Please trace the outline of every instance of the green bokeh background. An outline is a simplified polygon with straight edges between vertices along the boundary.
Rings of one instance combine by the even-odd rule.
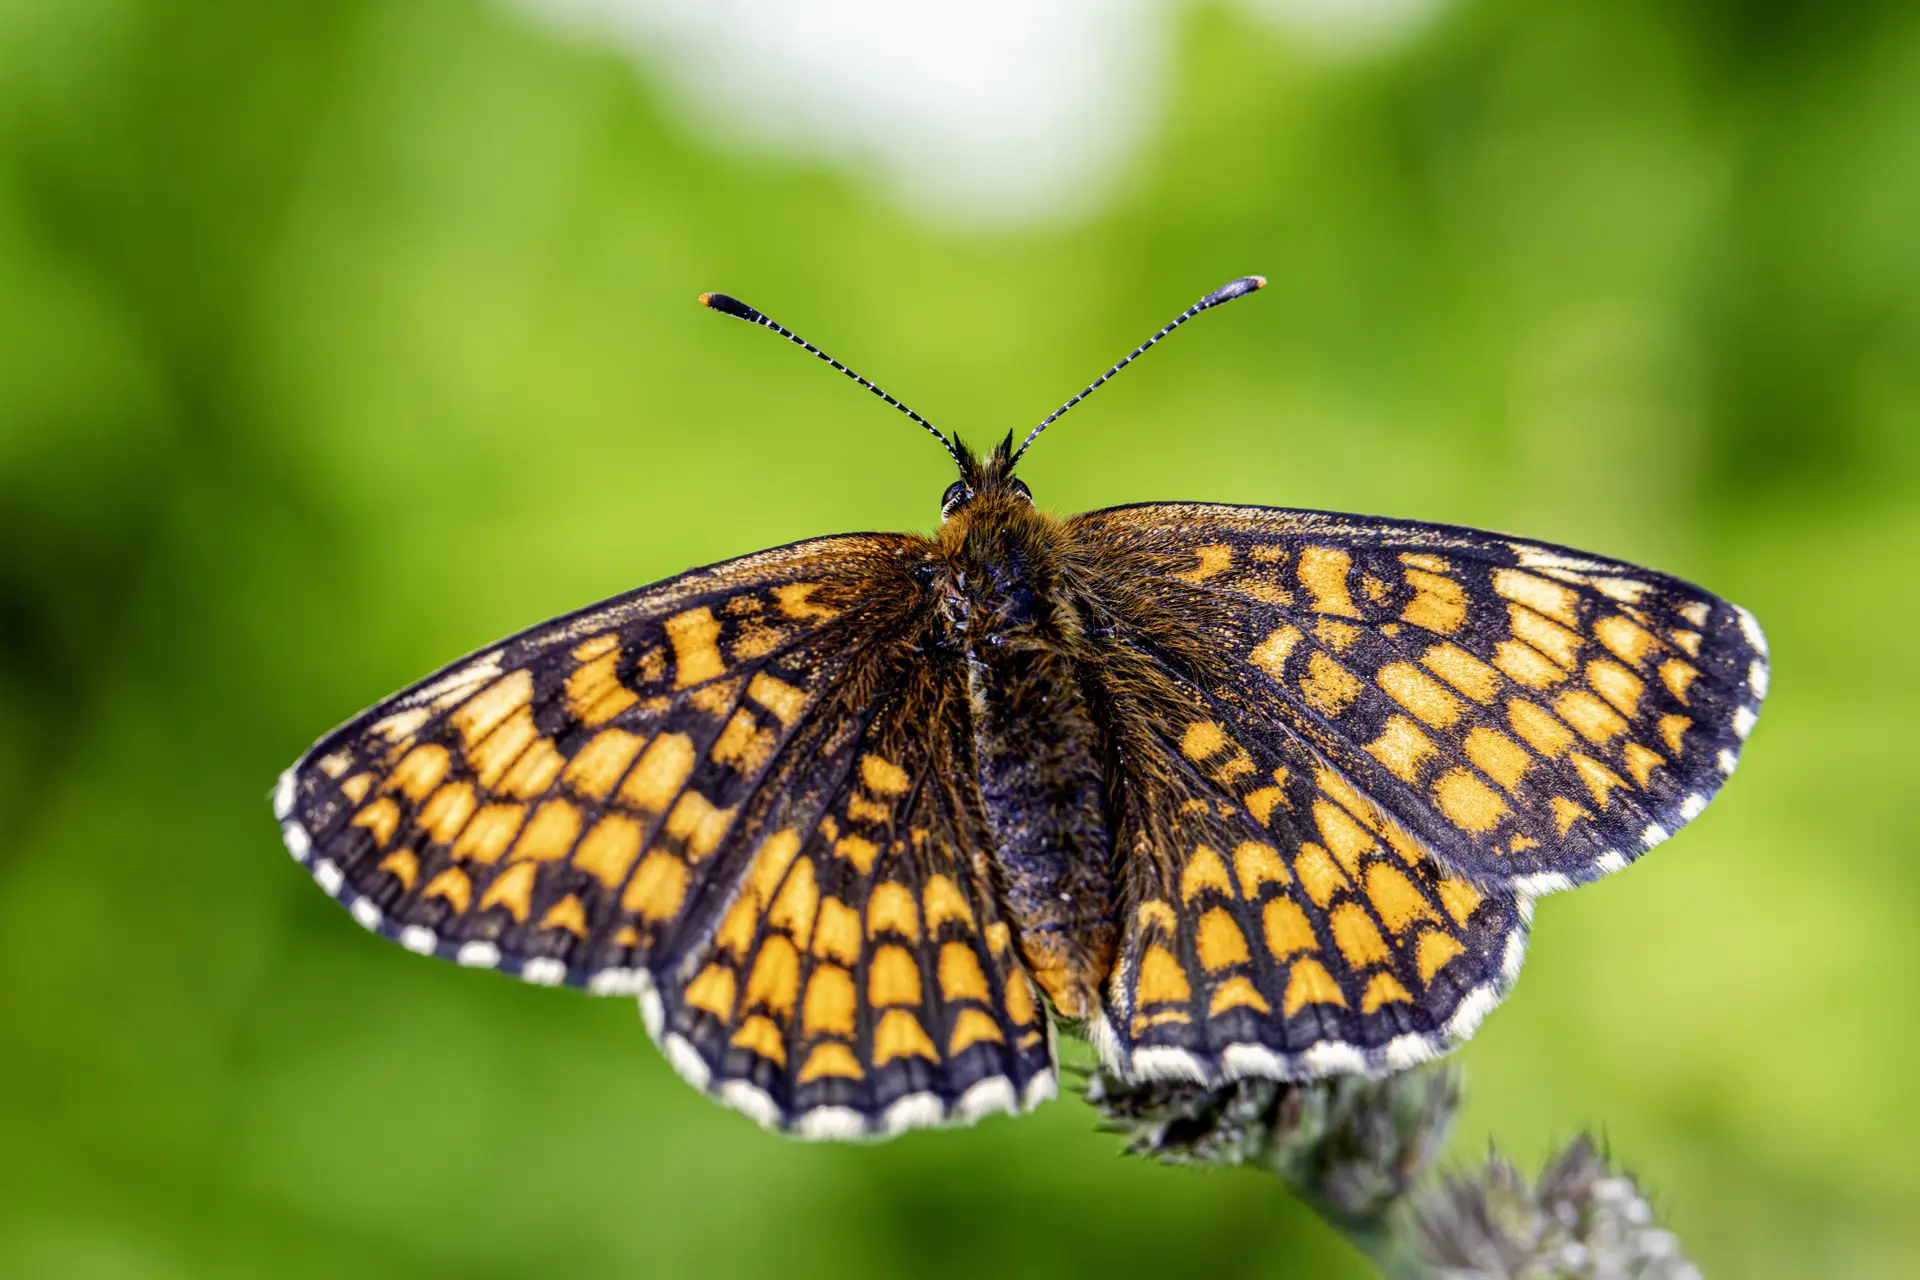
[[[0,1275],[100,1277],[697,1275],[1365,1275],[1359,1257],[1266,1180],[1121,1161],[1082,1103],[859,1149],[789,1144],[689,1092],[649,1045],[632,1008],[421,961],[358,930],[283,854],[265,800],[276,773],[324,728],[451,657],[535,620],[684,568],[825,531],[929,527],[949,471],[924,435],[787,347],[692,305],[702,288],[739,292],[978,443],[1026,425],[1196,295],[1249,270],[1272,287],[1195,325],[1054,429],[1024,471],[1044,506],[1188,498],[1376,511],[1522,531],[1677,571],[1754,609],[1774,644],[1774,692],[1739,775],[1701,820],[1628,874],[1544,904],[1524,981],[1462,1055],[1473,1094],[1455,1145],[1464,1160],[1494,1139],[1529,1165],[1579,1127],[1603,1131],[1711,1276],[1891,1276],[1920,1270],[1916,745],[1920,708],[1920,11],[1911,4],[1464,0],[1403,51],[1328,61],[1227,9],[1182,7],[1165,106],[1104,212],[1066,226],[967,232],[915,222],[858,175],[710,141],[625,62],[479,2],[4,0],[0,30]]]

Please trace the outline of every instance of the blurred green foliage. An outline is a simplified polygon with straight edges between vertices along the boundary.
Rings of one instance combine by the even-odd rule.
[[[1264,1180],[1122,1162],[1081,1102],[864,1149],[788,1144],[689,1092],[648,1045],[632,1009],[417,960],[355,928],[282,854],[265,798],[276,773],[322,729],[456,654],[537,619],[692,565],[825,531],[930,526],[949,472],[924,434],[794,352],[692,305],[702,288],[739,292],[976,443],[1027,425],[1182,305],[1234,274],[1264,271],[1271,289],[1192,328],[1050,432],[1025,471],[1042,503],[1067,510],[1163,497],[1372,510],[1510,529],[1657,564],[1747,604],[1774,641],[1774,694],[1738,777],[1699,823],[1629,874],[1543,905],[1525,980],[1464,1053],[1473,1091],[1458,1148],[1497,1138],[1526,1166],[1578,1127],[1603,1128],[1709,1275],[1876,1277],[1920,1269],[1920,1093],[1914,1090],[1920,849],[1913,725],[1920,722],[1920,11],[1908,4],[1466,0],[1401,54],[1324,62],[1222,9],[1185,9],[1166,113],[1106,214],[1084,225],[970,234],[917,226],[852,177],[697,141],[628,65],[477,2],[10,0],[0,4],[0,1248],[0,1274],[93,1277],[332,1276],[1365,1274],[1357,1255]]]

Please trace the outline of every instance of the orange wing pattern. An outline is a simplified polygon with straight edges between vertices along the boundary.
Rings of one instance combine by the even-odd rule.
[[[782,784],[789,798],[772,814],[747,876],[707,948],[662,981],[661,1034],[669,1056],[685,1075],[762,1120],[813,1137],[855,1137],[1032,1106],[1055,1093],[1050,1034],[1035,988],[1016,960],[1011,932],[987,886],[983,818],[966,768],[965,687],[956,664],[924,661],[904,670],[858,717],[850,716]]]
[[[1157,504],[1091,513],[1069,522],[1090,564],[1125,564],[1131,610],[1196,620],[1213,646],[1203,674],[1223,724],[1236,738],[1281,754],[1290,739],[1304,743],[1453,872],[1481,886],[1509,885],[1531,894],[1559,889],[1615,871],[1697,816],[1733,768],[1768,686],[1765,641],[1749,613],[1673,577],[1552,546],[1452,527],[1263,508]],[[1128,634],[1151,648],[1154,629],[1142,622]]]
[[[876,698],[917,666],[928,598],[911,574],[922,539],[859,535],[811,541],[697,571],[537,627],[447,668],[326,736],[282,778],[275,802],[289,849],[362,924],[419,952],[603,993],[637,992],[648,1024],[682,1073],[764,1122],[830,1136],[923,1123],[1034,1101],[1052,1089],[1051,1052],[1006,938],[976,889],[970,839],[979,819],[958,817],[959,796],[919,787],[935,760],[923,739],[912,755],[903,722],[876,718]],[[925,718],[955,675],[928,667],[912,701],[888,703]],[[923,915],[912,933],[887,905],[906,892]],[[848,932],[850,910],[902,928]],[[925,984],[910,989],[899,956],[919,964]],[[912,763],[912,794],[889,789]]]
[[[1235,735],[1206,695],[1141,653],[1110,663],[1101,677],[1132,777],[1117,830],[1119,861],[1124,868],[1122,942],[1095,1037],[1109,1066],[1134,1078],[1185,1078],[1205,1082],[1244,1076],[1302,1079],[1338,1072],[1405,1068],[1464,1041],[1512,985],[1524,954],[1529,905],[1526,894],[1503,888],[1480,889],[1445,873],[1412,837],[1386,817],[1305,741],[1282,734],[1255,741]]]

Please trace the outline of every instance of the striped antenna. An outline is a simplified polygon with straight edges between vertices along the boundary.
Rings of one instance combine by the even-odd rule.
[[[822,360],[919,424],[939,441],[958,465],[965,466],[952,442],[930,422],[875,384],[751,306],[723,293],[709,292],[698,295],[699,302],[710,309],[765,327]]]
[[[1159,330],[1138,347],[1042,421],[1032,430],[1012,456],[1016,463],[1045,428],[1091,394],[1115,375],[1180,326],[1206,310],[1251,293],[1265,286],[1267,280],[1259,275],[1236,279],[1209,293]]]

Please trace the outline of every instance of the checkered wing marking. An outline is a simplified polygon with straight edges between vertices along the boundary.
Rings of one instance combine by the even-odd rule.
[[[1334,1073],[1402,1068],[1445,1052],[1469,1036],[1516,979],[1525,948],[1529,900],[1509,888],[1480,889],[1444,873],[1411,836],[1383,815],[1302,739],[1236,737],[1210,699],[1138,648],[1125,647],[1105,662],[1100,678],[1129,770],[1117,839],[1124,869],[1122,943],[1096,1036],[1110,1065],[1136,1078],[1311,1078]]]
[[[362,923],[416,951],[607,992],[631,991],[697,907],[744,867],[751,803],[772,768],[877,655],[876,637],[907,626],[888,590],[917,539],[857,536],[810,541],[683,575],[538,626],[451,666],[377,705],[321,740],[284,775],[275,802],[290,849]]]
[[[1290,734],[1304,740],[1453,871],[1483,886],[1509,883],[1530,892],[1550,891],[1616,871],[1698,815],[1734,768],[1767,687],[1766,644],[1752,614],[1676,578],[1567,549],[1455,527],[1266,508],[1156,504],[1090,513],[1070,525],[1103,560],[1127,565],[1133,605],[1203,626],[1215,652],[1232,655],[1207,674],[1223,695],[1225,722],[1250,739]]]
[[[966,766],[965,684],[957,658],[925,654],[900,668],[870,705],[848,710],[782,780],[783,805],[770,815],[744,883],[706,946],[691,949],[660,974],[666,1048],[682,1072],[767,1123],[813,1137],[860,1137],[1028,1106],[1053,1095],[1055,1084],[1048,1030],[1034,988],[1016,960],[1009,928],[986,889],[984,824]]]

